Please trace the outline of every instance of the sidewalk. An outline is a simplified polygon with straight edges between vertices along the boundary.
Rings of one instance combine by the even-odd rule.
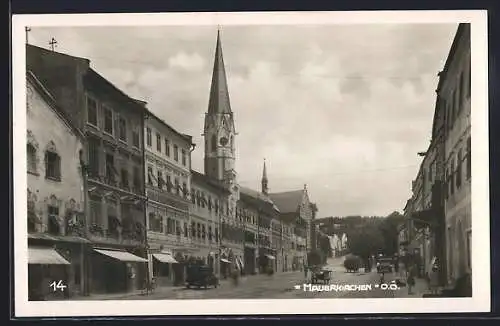
[[[423,294],[430,293],[426,280],[422,278],[416,278],[415,282],[415,286],[412,289],[412,294],[408,294],[408,290],[407,286],[406,286],[399,291],[393,292],[395,293],[395,297],[400,298],[422,298]]]

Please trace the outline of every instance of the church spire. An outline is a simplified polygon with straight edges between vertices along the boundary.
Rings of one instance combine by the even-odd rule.
[[[208,110],[208,114],[213,114],[220,113],[218,114],[231,113],[231,109],[226,75],[221,42],[220,33],[220,28],[218,28],[215,54],[211,85],[210,93]]]
[[[266,162],[264,158],[263,173],[261,182],[262,188],[262,193],[266,195],[268,194],[268,180],[267,175]]]

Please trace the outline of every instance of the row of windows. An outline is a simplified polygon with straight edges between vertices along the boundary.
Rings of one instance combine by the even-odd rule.
[[[457,118],[462,111],[463,110],[466,99],[469,99],[471,95],[471,76],[470,61],[469,59],[466,71],[461,71],[459,77],[455,82],[452,93],[451,92],[451,97],[446,100],[443,99],[443,103],[446,110],[445,112],[446,116],[445,120],[446,122],[446,131],[448,132],[452,129]],[[464,76],[466,73],[467,77]]]
[[[445,198],[447,199],[453,195],[456,190],[460,189],[462,185],[463,171],[463,165],[464,159],[466,163],[465,176],[468,181],[471,177],[471,141],[470,136],[467,141],[466,150],[465,156],[462,150],[463,149],[459,149],[455,157],[450,160],[450,166],[446,169],[445,192]]]
[[[101,153],[101,145],[98,140],[90,139],[88,141],[89,156],[88,167],[88,172],[90,177],[100,177],[100,169],[101,161],[104,159],[104,181],[109,184],[121,187],[127,190],[141,191],[141,168],[136,163],[133,167],[133,175],[131,179],[128,164],[127,164],[118,168],[116,166],[116,154],[113,152],[104,152],[104,158]]]
[[[61,181],[61,159],[57,152],[50,150],[46,150],[44,154],[45,172],[45,178],[55,181]],[[31,144],[27,144],[27,172],[34,174],[38,174],[38,158],[37,149]]]
[[[158,169],[156,177],[153,172],[153,167],[148,165],[147,172],[147,181],[150,186],[156,185],[160,189],[164,189],[168,191],[176,194],[186,199],[188,198],[189,194],[189,190],[186,182],[182,182],[182,186],[178,177],[173,179],[175,180],[172,183],[172,178],[170,174],[159,170]]]
[[[160,133],[156,132],[156,149],[158,153],[163,153],[163,148],[166,157],[171,157],[171,145],[170,140],[166,138],[162,141],[162,137]],[[181,157],[181,162],[183,166],[187,166],[187,149],[182,149],[179,151],[179,147],[176,143],[173,146],[173,157],[174,161],[179,162],[179,152]],[[146,143],[149,148],[153,147],[152,146],[152,130],[148,127],[146,130]]]
[[[159,214],[151,213],[149,215],[149,230],[154,232],[158,232],[167,234],[171,234],[179,236],[183,236],[186,238],[191,238],[195,239],[212,241],[216,242],[219,236],[219,232],[217,227],[212,228],[212,226],[201,223],[192,222],[190,228],[187,222],[183,222],[182,227],[180,222],[170,217],[166,219],[166,226],[164,223],[163,216]]]
[[[87,123],[98,129],[102,129],[105,133],[117,138],[121,141],[127,143],[129,139],[127,131],[128,126],[127,119],[114,112],[111,108],[104,104],[99,105],[97,101],[89,96],[88,95],[86,100],[87,110]],[[140,137],[139,130],[136,128],[132,130],[132,145],[137,148],[140,148]],[[115,119],[117,115],[118,119]]]

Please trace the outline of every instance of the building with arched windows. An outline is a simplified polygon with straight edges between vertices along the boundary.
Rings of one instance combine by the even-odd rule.
[[[29,249],[29,279],[28,283],[30,298],[35,300],[60,295],[68,295],[84,291],[86,263],[85,252],[82,248],[88,241],[83,238],[85,232],[83,178],[80,161],[83,148],[83,135],[68,119],[65,112],[58,107],[52,95],[32,72],[27,72],[27,179],[27,225]],[[48,284],[59,279],[66,288],[62,291],[52,291]]]

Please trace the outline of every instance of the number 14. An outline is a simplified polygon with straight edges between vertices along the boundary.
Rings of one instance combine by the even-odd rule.
[[[56,284],[56,281],[54,281],[48,286],[52,287],[54,292],[58,291],[56,290],[64,291],[67,286],[65,285],[64,284],[62,280],[59,280]]]

